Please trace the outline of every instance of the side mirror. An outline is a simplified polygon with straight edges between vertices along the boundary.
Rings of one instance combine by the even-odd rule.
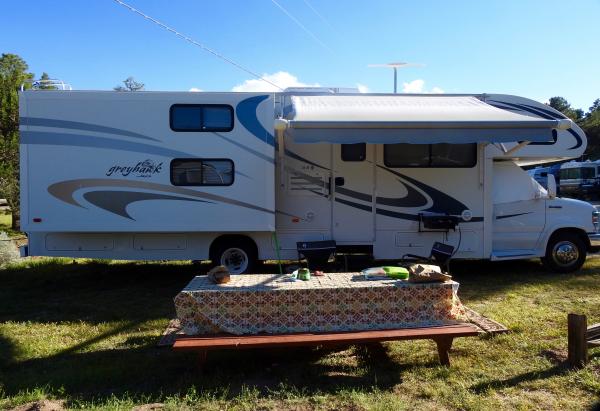
[[[547,178],[547,187],[548,197],[552,199],[552,198],[556,198],[557,194],[557,189],[555,177],[552,173],[548,173]]]

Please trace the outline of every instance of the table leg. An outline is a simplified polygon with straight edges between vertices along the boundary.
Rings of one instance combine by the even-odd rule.
[[[199,368],[203,368],[207,360],[207,356],[208,352],[207,350],[200,350],[198,353],[198,364]]]
[[[450,365],[449,355],[449,351],[451,348],[453,341],[453,337],[437,337],[433,340],[436,342],[437,346],[440,363],[443,365],[448,366]]]

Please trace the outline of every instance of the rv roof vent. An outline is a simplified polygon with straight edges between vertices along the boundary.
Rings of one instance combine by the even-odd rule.
[[[58,79],[40,79],[31,81],[31,90],[53,90],[68,91],[72,91],[72,86]],[[22,92],[25,88],[25,83],[21,85]]]

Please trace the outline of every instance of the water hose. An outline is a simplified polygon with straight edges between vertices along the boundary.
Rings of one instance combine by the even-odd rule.
[[[273,240],[275,245],[277,258],[278,260],[279,274],[283,274],[282,266],[281,264],[280,249],[276,232],[274,231],[272,234]]]

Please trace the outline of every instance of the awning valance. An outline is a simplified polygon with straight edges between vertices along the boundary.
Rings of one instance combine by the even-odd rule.
[[[315,143],[322,142],[347,144],[360,143],[390,144],[395,143],[427,144],[440,143],[513,142],[518,141],[545,142],[553,140],[553,129],[565,129],[570,127],[570,120],[550,120],[518,114],[491,106],[475,97],[469,96],[445,96],[441,95],[423,96],[351,96],[337,95],[313,96],[291,96],[291,105],[288,110],[285,134],[298,143]]]

